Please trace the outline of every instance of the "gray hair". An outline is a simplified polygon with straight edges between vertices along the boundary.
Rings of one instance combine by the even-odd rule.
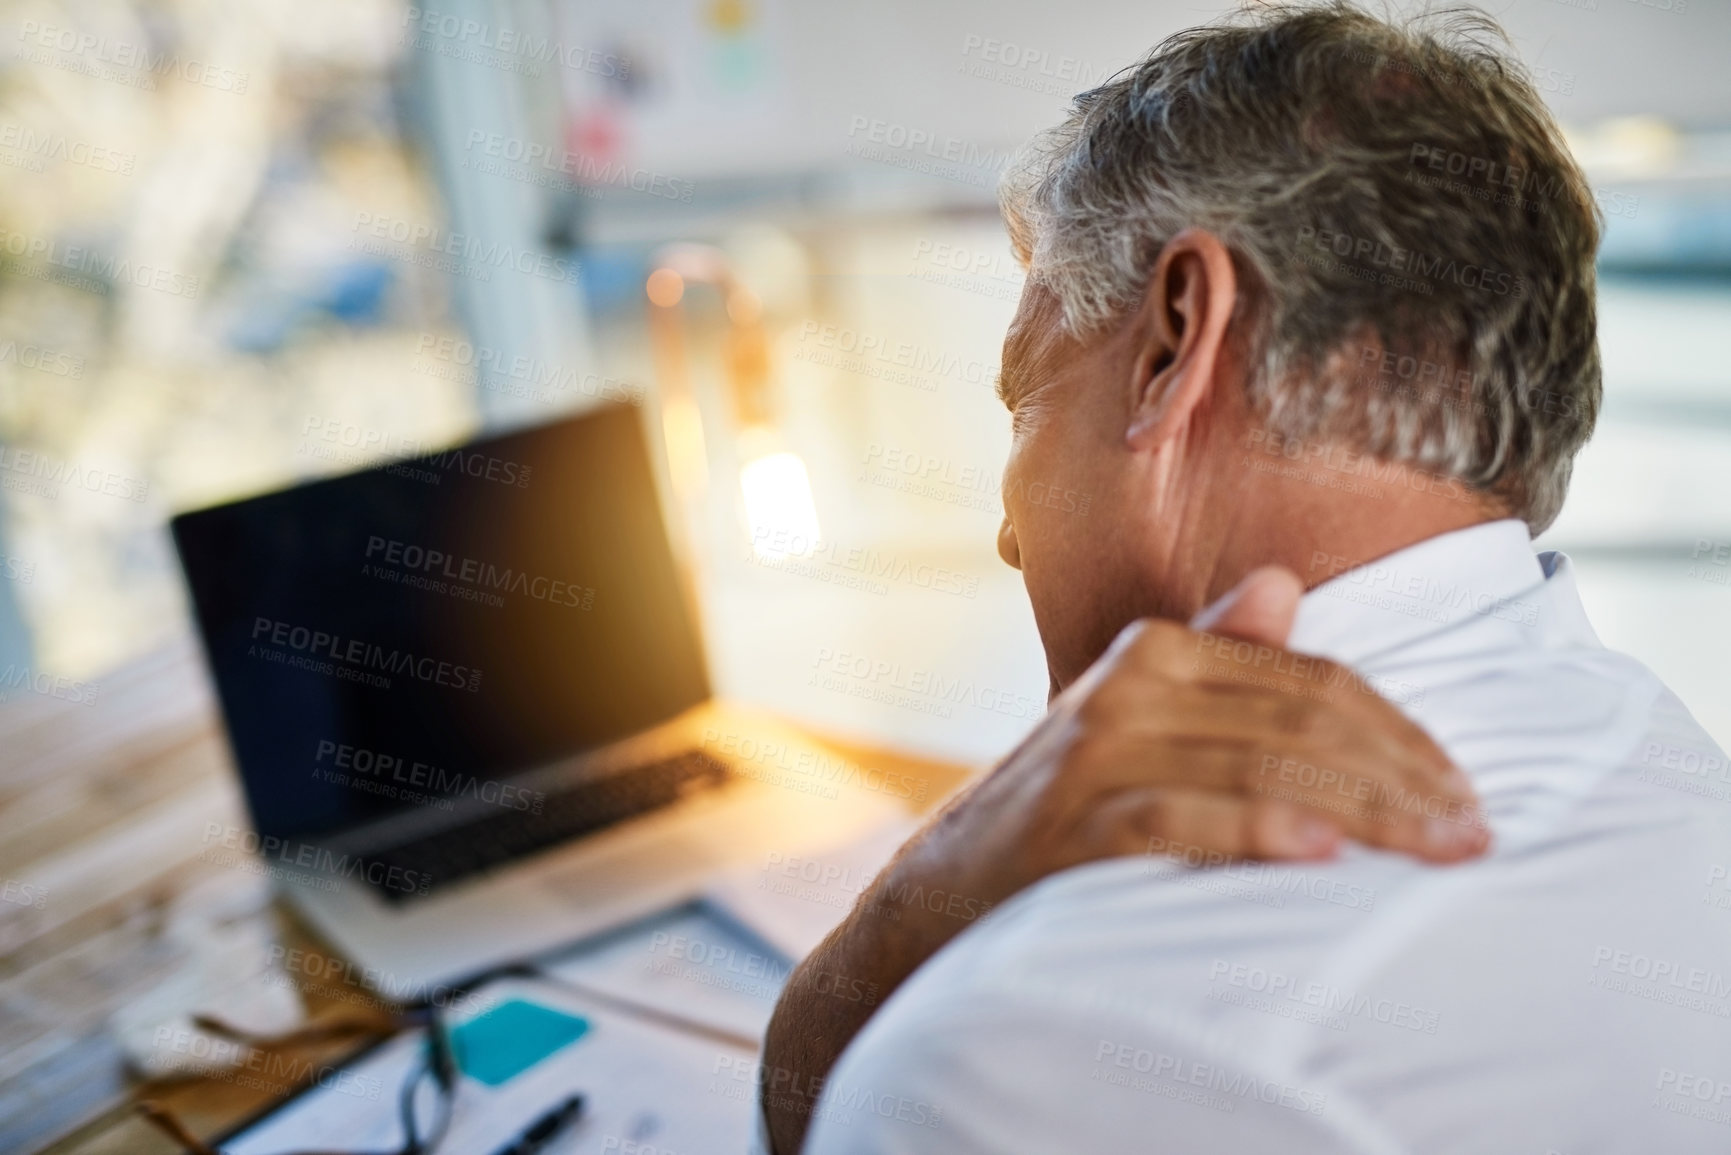
[[[1021,150],[1004,179],[999,195],[1017,255],[1061,301],[1065,328],[1079,338],[1116,322],[1141,300],[1161,249],[1182,228],[1199,227],[1217,234],[1232,253],[1242,290],[1234,328],[1249,357],[1248,401],[1272,434],[1297,443],[1348,445],[1367,456],[1437,472],[1506,501],[1537,535],[1555,519],[1566,493],[1574,455],[1590,436],[1601,402],[1594,268],[1600,213],[1554,122],[1497,24],[1475,9],[1455,9],[1393,24],[1339,0],[1261,6],[1170,38],[1107,84],[1078,96],[1066,120]]]

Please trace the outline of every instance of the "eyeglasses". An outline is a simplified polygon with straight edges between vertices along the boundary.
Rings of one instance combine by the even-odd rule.
[[[302,1151],[284,1155],[431,1155],[443,1138],[450,1121],[459,1069],[447,1026],[433,1007],[390,1015],[351,1016],[278,1036],[258,1036],[205,1017],[195,1018],[194,1023],[205,1030],[263,1050],[278,1050],[360,1034],[424,1027],[426,1044],[400,1090],[398,1104],[405,1138],[402,1145],[389,1151],[359,1152]],[[138,1112],[181,1145],[191,1155],[222,1155],[191,1133],[169,1109],[148,1100],[136,1104]]]

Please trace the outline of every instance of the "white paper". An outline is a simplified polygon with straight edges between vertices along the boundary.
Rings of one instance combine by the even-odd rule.
[[[862,838],[823,853],[804,856],[771,856],[771,860],[721,873],[706,887],[704,899],[794,961],[805,958],[850,911],[859,895],[919,825],[915,819],[899,815],[888,819]]]
[[[755,1056],[747,1049],[674,1030],[607,1008],[546,981],[507,979],[484,988],[480,1002],[487,1006],[516,997],[586,1018],[591,1026],[585,1035],[495,1089],[464,1076],[458,1085],[450,1130],[437,1150],[455,1155],[485,1155],[504,1146],[544,1112],[576,1092],[586,1096],[583,1117],[544,1150],[550,1155],[619,1151],[628,1141],[686,1155],[735,1155],[749,1144],[755,1114]],[[403,1142],[396,1106],[399,1088],[420,1053],[421,1031],[406,1033],[326,1082],[330,1089],[307,1093],[223,1148],[226,1155],[275,1155],[299,1149],[389,1150]]]
[[[547,975],[744,1038],[760,1040],[793,960],[699,907],[688,906],[647,921],[565,955],[538,963],[540,970]]]

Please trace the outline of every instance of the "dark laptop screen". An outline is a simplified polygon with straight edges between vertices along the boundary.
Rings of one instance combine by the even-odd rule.
[[[709,697],[701,644],[667,539],[638,411],[618,405],[445,451],[177,517],[172,526],[254,823],[262,834],[302,838],[327,835],[437,799],[497,794],[504,778],[648,728]]]

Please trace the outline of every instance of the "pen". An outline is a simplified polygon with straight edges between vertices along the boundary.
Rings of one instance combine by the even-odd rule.
[[[508,1145],[498,1151],[495,1155],[536,1155],[562,1130],[581,1116],[584,1105],[584,1098],[581,1094],[572,1096],[541,1116]]]

